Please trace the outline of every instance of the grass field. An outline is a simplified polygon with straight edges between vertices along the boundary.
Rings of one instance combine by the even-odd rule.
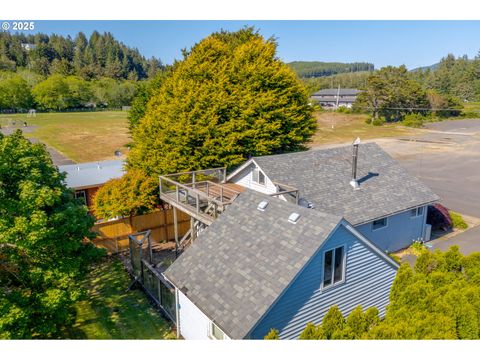
[[[104,112],[49,113],[40,113],[34,118],[27,118],[26,114],[0,115],[0,125],[5,126],[11,119],[20,122],[27,121],[28,125],[33,125],[33,131],[24,135],[36,138],[45,143],[76,162],[84,162],[111,159],[115,158],[114,151],[118,149],[125,155],[127,151],[126,144],[130,142],[127,126],[127,111],[106,111]]]
[[[105,258],[102,262],[93,266],[87,278],[83,281],[82,285],[88,292],[85,300],[78,302],[76,306],[77,312],[77,320],[72,329],[68,330],[65,337],[76,339],[175,339],[175,334],[171,328],[171,323],[164,319],[160,314],[149,302],[146,296],[142,291],[135,289],[126,292],[131,280],[120,261],[115,258]]]
[[[309,145],[311,147],[327,144],[352,142],[359,136],[362,140],[378,138],[413,135],[417,130],[393,124],[385,124],[382,126],[375,126],[364,123],[369,115],[359,114],[347,114],[331,112],[319,112],[315,114],[318,126],[317,133],[313,136],[312,141]]]

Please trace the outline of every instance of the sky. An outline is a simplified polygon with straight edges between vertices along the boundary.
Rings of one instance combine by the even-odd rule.
[[[213,32],[221,29],[236,30],[245,26],[254,26],[266,37],[276,37],[278,44],[278,57],[287,62],[298,60],[307,61],[370,62],[377,68],[389,65],[398,66],[404,64],[410,69],[434,64],[449,53],[459,56],[466,55],[473,58],[480,49],[480,21],[371,21],[367,20],[349,21],[307,21],[280,21],[276,20],[262,21],[179,21],[175,20],[163,21],[132,21],[126,20],[110,21],[35,21],[35,30],[24,33],[52,33],[75,36],[80,30],[88,36],[95,30],[102,32],[109,31],[120,41],[129,46],[138,48],[145,57],[156,56],[165,64],[170,64],[175,59],[181,59],[181,48],[188,48]]]

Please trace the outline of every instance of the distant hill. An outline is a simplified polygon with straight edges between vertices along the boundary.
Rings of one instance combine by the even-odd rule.
[[[315,78],[329,76],[337,74],[364,71],[373,71],[375,66],[371,63],[361,62],[349,63],[331,62],[309,61],[294,61],[287,64],[297,73],[297,75],[302,78]]]
[[[65,37],[53,34],[49,35],[40,33],[28,35],[22,34],[11,34],[7,32],[0,32],[0,69],[13,72],[23,69],[27,69],[42,76],[48,76],[53,74],[70,75],[76,75],[88,80],[104,77],[116,79],[126,79],[133,80],[149,78],[153,77],[157,71],[162,66],[160,60],[155,58],[147,59],[139,53],[137,49],[129,47],[115,39],[111,33],[101,33],[94,31],[88,39],[84,33],[80,32],[73,39],[69,36]]]
[[[427,66],[426,66],[415,68],[409,71],[415,72],[416,71],[423,71],[430,70],[432,71],[437,69],[440,63],[435,63],[435,64]]]

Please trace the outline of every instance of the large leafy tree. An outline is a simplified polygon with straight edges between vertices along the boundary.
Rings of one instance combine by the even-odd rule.
[[[81,294],[77,281],[82,274],[82,270],[97,252],[91,245],[87,245],[84,240],[91,235],[90,230],[94,220],[87,214],[87,209],[78,202],[63,183],[63,176],[53,164],[44,145],[31,143],[18,131],[9,136],[0,135],[0,331],[0,338],[50,338],[59,336],[62,329],[73,321],[75,315],[73,304]]]
[[[427,97],[426,92],[418,82],[409,78],[406,67],[402,65],[398,67],[387,66],[369,76],[367,83],[363,92],[359,94],[355,103],[355,107],[361,110],[366,110],[372,114],[372,119],[377,119],[381,116],[385,117],[387,121],[397,121],[403,119],[404,115],[415,113],[427,114],[430,106]]]
[[[107,219],[119,216],[132,218],[133,216],[147,213],[153,211],[159,203],[158,192],[158,182],[153,178],[148,177],[142,170],[132,169],[119,179],[113,179],[104,184],[95,195],[94,202],[94,212],[97,217]]]
[[[315,130],[316,124],[313,118],[306,91],[292,70],[276,57],[276,42],[272,39],[266,40],[252,28],[246,28],[236,32],[223,31],[210,35],[184,54],[184,59],[176,64],[149,101],[145,115],[133,130],[133,145],[128,160],[129,167],[141,168],[150,174],[157,174],[217,166],[234,167],[250,156],[261,155],[297,150],[311,137]]]

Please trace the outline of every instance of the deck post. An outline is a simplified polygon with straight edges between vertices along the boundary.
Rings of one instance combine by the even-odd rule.
[[[176,207],[173,207],[174,226],[175,245],[175,256],[178,257],[179,244],[178,233],[178,224],[177,211]]]
[[[200,213],[200,203],[199,194],[196,194],[196,210],[197,214]]]
[[[221,202],[225,201],[224,200],[224,189],[222,185],[221,187]]]

